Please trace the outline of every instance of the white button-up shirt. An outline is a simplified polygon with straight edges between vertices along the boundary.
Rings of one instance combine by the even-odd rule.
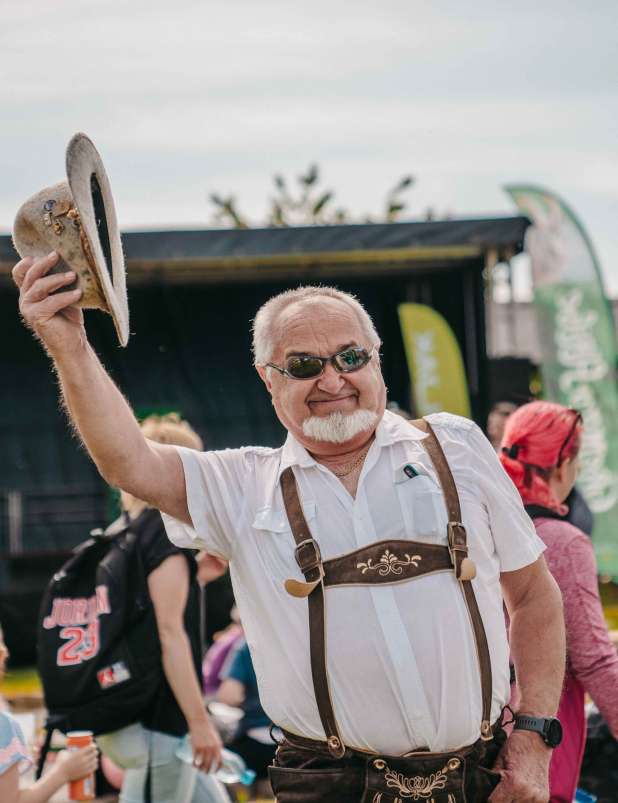
[[[304,579],[294,558],[295,543],[284,507],[278,478],[287,466],[293,467],[305,516],[325,560],[385,539],[409,539],[446,546],[447,514],[437,475],[422,442],[425,435],[400,417],[386,411],[364,464],[354,499],[333,473],[318,463],[290,434],[281,449],[255,447],[202,453],[179,447],[185,475],[188,505],[194,530],[165,515],[168,536],[179,546],[203,549],[229,559],[235,596],[254,663],[262,704],[272,721],[295,734],[324,740],[311,679],[307,600],[290,597],[283,588],[286,578]],[[455,749],[478,739],[482,708],[479,670],[473,633],[461,590],[452,572],[440,572],[397,584],[326,588],[327,669],[334,709],[344,744],[385,754],[401,754],[423,746],[435,751]],[[480,429],[472,421],[444,413],[429,416],[451,468],[458,489],[471,557],[477,566],[474,588],[489,643],[493,680],[492,723],[509,699],[508,649],[499,581],[500,572],[517,570],[535,561],[544,549],[513,485]],[[414,477],[403,471],[408,463],[418,472]]]

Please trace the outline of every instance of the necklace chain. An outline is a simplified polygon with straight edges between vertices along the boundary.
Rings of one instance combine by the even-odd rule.
[[[330,469],[335,476],[339,478],[345,477],[352,473],[362,462],[366,456],[371,446],[370,442],[361,452],[353,462],[349,464],[344,464],[343,470],[336,471],[333,467]]]

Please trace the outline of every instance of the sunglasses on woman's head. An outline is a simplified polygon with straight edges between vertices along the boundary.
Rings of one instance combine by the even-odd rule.
[[[564,460],[563,453],[571,440],[575,432],[577,427],[583,420],[582,414],[577,409],[569,408],[568,412],[573,413],[575,417],[572,425],[568,433],[559,450],[556,465],[560,466]]]
[[[321,375],[324,371],[326,364],[330,363],[338,373],[350,373],[360,370],[371,360],[375,347],[370,350],[360,347],[350,347],[328,357],[322,357],[306,354],[292,355],[286,360],[285,367],[281,367],[269,362],[262,367],[270,367],[289,378],[301,380],[313,379]]]

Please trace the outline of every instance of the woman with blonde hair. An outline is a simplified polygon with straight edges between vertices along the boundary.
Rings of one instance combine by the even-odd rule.
[[[0,710],[0,802],[5,803],[46,803],[62,786],[70,781],[85,777],[97,768],[97,750],[94,744],[75,751],[62,751],[54,764],[46,774],[27,789],[20,789],[19,778],[20,772],[30,767],[32,763],[28,753],[22,731],[17,721],[7,712]],[[0,628],[0,681],[4,675],[8,652]]]
[[[545,557],[549,568],[561,590],[563,597],[567,644],[567,667],[558,715],[564,730],[563,742],[553,753],[550,768],[551,803],[570,803],[574,798],[585,745],[586,729],[584,694],[588,692],[606,720],[614,736],[618,738],[618,655],[610,639],[598,592],[596,561],[590,539],[580,530],[561,518],[568,512],[564,502],[575,484],[583,425],[580,412],[555,403],[536,401],[519,408],[507,419],[499,458],[519,491],[539,535],[546,545]]]
[[[119,526],[124,533],[132,532],[135,536],[141,564],[145,573],[149,597],[153,607],[161,650],[163,680],[156,695],[136,722],[115,732],[99,736],[98,741],[105,757],[124,770],[119,799],[121,803],[143,803],[148,797],[157,803],[171,803],[183,795],[194,803],[222,803],[230,800],[226,791],[216,779],[206,774],[221,748],[220,738],[206,711],[201,694],[201,659],[199,588],[197,581],[197,566],[193,553],[174,546],[167,537],[160,512],[123,490],[120,501],[124,512],[120,521],[110,525],[109,531]],[[142,421],[141,428],[146,438],[155,442],[182,446],[196,450],[204,448],[201,439],[188,423],[174,413],[161,416],[153,415]],[[193,768],[186,762],[192,754]]]

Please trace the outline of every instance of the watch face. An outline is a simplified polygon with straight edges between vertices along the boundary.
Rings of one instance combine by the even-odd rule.
[[[546,732],[546,738],[547,744],[553,748],[558,746],[562,740],[562,727],[560,721],[556,718],[548,719],[548,724]]]

